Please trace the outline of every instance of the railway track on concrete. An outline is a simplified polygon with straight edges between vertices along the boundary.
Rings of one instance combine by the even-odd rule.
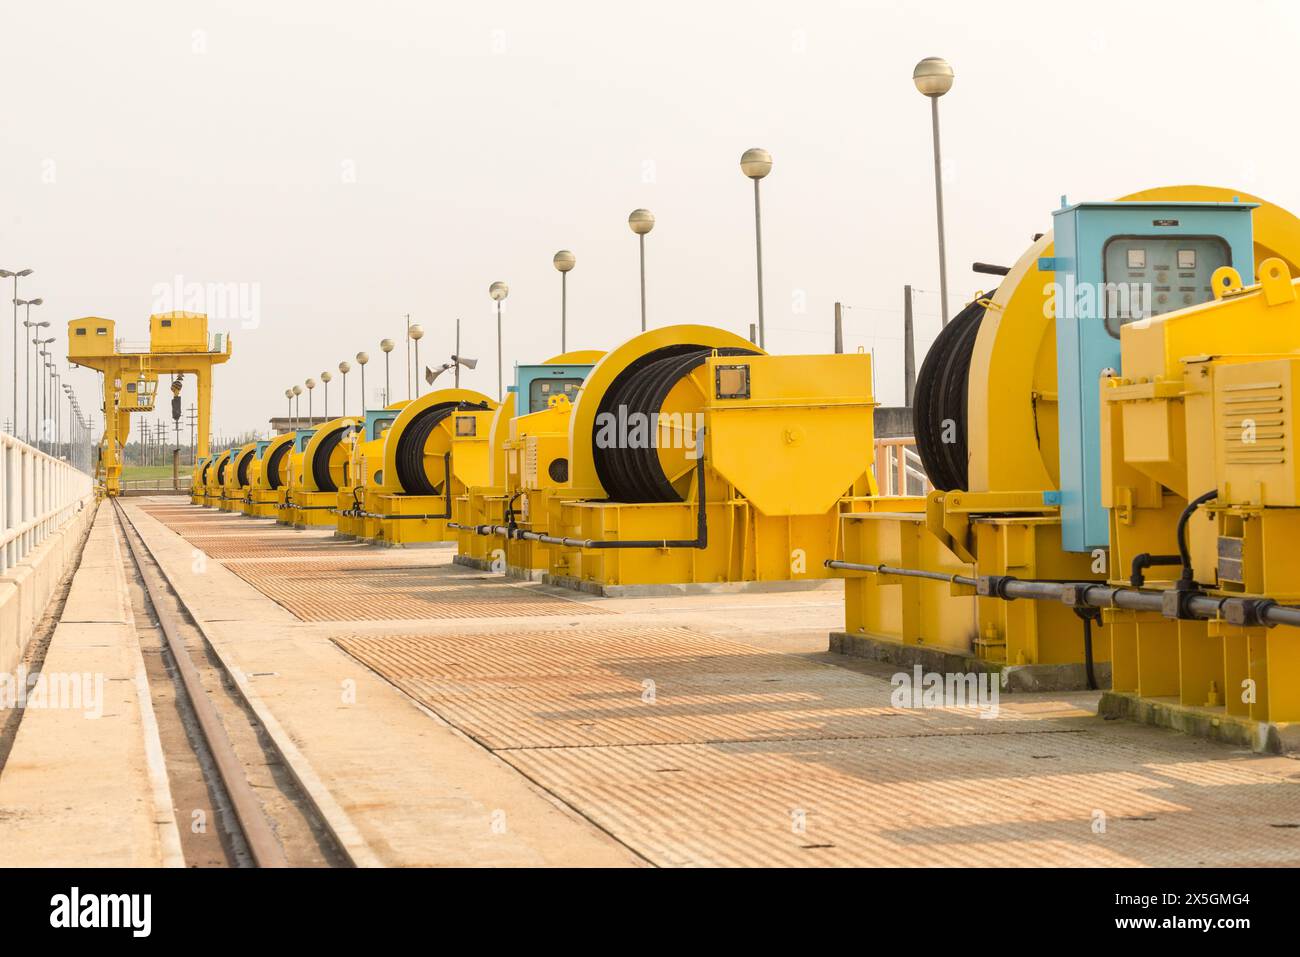
[[[223,659],[123,506],[112,502],[123,549],[128,589],[159,723],[165,761],[187,866],[244,867],[349,866],[357,864],[309,789],[299,780],[275,735]]]

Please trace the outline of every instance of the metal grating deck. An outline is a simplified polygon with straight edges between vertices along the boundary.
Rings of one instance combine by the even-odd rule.
[[[528,616],[583,616],[597,613],[587,600],[566,597],[531,583],[513,583],[451,563],[429,564],[425,552],[387,549],[367,543],[338,539],[322,531],[303,532],[262,524],[252,525],[247,517],[218,512],[198,512],[191,506],[143,506],[146,512],[303,621],[455,620]]]
[[[964,709],[899,710],[890,706],[888,682],[852,671],[679,628],[587,627],[463,635],[340,636],[335,643],[655,864],[668,865],[1174,865],[1300,863],[1300,770],[1288,777],[1202,741],[1140,729],[1141,739],[1098,734],[1098,719],[1062,705],[1005,706],[993,720]],[[1105,832],[1093,831],[1098,814],[1105,815]]]

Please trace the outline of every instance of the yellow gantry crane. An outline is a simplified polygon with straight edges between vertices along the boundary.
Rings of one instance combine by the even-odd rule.
[[[229,337],[218,333],[210,342],[205,313],[169,312],[150,315],[150,342],[147,349],[122,348],[114,334],[114,321],[97,317],[84,317],[69,322],[69,363],[103,372],[105,428],[97,468],[97,477],[105,494],[115,497],[121,493],[122,450],[130,435],[132,413],[153,411],[159,376],[194,375],[197,381],[197,460],[208,455],[212,373],[213,366],[228,361],[232,351]],[[172,394],[179,402],[179,389],[171,383]]]

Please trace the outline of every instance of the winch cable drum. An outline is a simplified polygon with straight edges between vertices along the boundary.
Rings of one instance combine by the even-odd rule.
[[[227,454],[222,457],[217,473],[216,479],[219,486],[224,486],[225,482],[225,474],[227,466],[230,460],[229,454]]]
[[[349,423],[336,428],[324,436],[316,445],[312,463],[312,475],[319,491],[326,492],[338,492],[337,484],[330,471],[330,462],[334,452],[348,429],[352,427]]]
[[[241,487],[246,487],[250,485],[249,470],[250,465],[255,456],[255,450],[250,450],[239,459],[236,470],[237,485]]]
[[[396,476],[403,490],[408,494],[429,496],[441,494],[441,490],[430,481],[424,467],[425,449],[433,430],[456,411],[486,410],[490,407],[484,402],[477,403],[461,400],[436,403],[419,412],[410,424],[404,428],[398,438],[395,458]]]
[[[695,344],[677,344],[652,351],[632,362],[615,379],[605,393],[598,409],[597,423],[613,420],[623,424],[639,413],[645,423],[652,423],[675,385],[704,363],[711,355],[730,356],[761,355],[758,351],[738,348],[716,349]],[[628,447],[621,439],[612,447],[602,447],[593,434],[593,460],[597,475],[610,501],[629,503],[683,502],[683,498],[663,471],[653,428],[649,428],[643,447]]]
[[[934,488],[941,490],[966,490],[968,482],[968,448],[967,425],[968,383],[973,351],[988,302],[995,293],[991,292],[967,305],[941,330],[924,359],[916,380],[913,422],[917,450],[928,478]]]
[[[293,443],[290,441],[286,441],[273,450],[266,459],[264,469],[268,487],[273,490],[279,489],[282,484],[280,477],[280,466]]]

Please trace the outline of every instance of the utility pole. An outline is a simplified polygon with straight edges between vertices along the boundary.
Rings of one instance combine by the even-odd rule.
[[[410,313],[405,315],[406,325],[405,348],[405,360],[407,372],[407,397],[409,401],[412,397],[412,371],[411,360]]]
[[[904,285],[904,369],[905,407],[913,407],[916,374],[915,369],[914,329],[913,314],[913,298],[911,285]]]
[[[838,300],[834,304],[834,354],[842,354],[844,350],[843,341],[842,312],[842,305]]]

